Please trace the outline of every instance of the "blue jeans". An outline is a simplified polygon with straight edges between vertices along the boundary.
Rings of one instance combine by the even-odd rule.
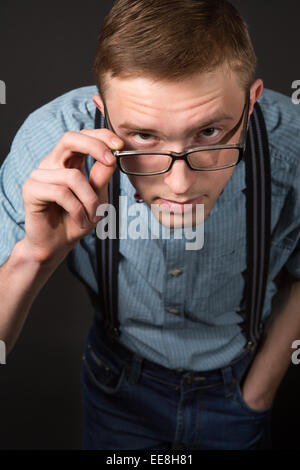
[[[203,371],[171,370],[147,360],[125,348],[122,344],[117,342],[111,343],[103,331],[93,323],[90,329],[85,347],[81,377],[83,413],[83,449],[120,450],[166,450],[175,449],[238,450],[271,449],[271,414],[272,406],[262,410],[254,410],[245,402],[241,393],[241,384],[255,355],[255,351],[244,350],[242,355],[226,366],[212,371]]]

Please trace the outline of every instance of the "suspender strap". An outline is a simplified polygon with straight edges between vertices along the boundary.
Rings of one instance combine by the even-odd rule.
[[[261,322],[268,273],[271,232],[271,177],[269,147],[266,127],[262,111],[258,103],[256,103],[251,118],[248,135],[246,152],[245,153],[246,175],[246,206],[247,228],[247,272],[245,297],[246,305],[245,332],[247,340],[246,348],[252,350],[256,347],[263,329]]]
[[[246,174],[246,210],[247,232],[247,274],[245,290],[246,316],[242,330],[247,339],[246,348],[251,349],[255,348],[262,332],[261,322],[269,264],[270,239],[271,211],[271,189],[270,160],[267,133],[263,116],[260,106],[256,103],[251,117],[245,154]],[[119,231],[119,204],[118,199],[120,191],[120,173],[116,169],[109,183],[109,202],[113,204],[116,211],[116,239],[108,239],[102,240],[96,237],[96,247],[98,270],[99,305],[108,332],[112,339],[120,336],[117,308],[118,291],[117,287],[118,271]],[[96,128],[100,128],[100,112],[96,108],[95,123]]]
[[[96,236],[96,249],[98,276],[98,282],[99,304],[100,312],[104,321],[104,326],[112,340],[120,335],[117,309],[118,289],[118,267],[119,245],[119,208],[120,178],[119,171],[117,168],[108,184],[108,202],[114,206],[116,213],[116,239],[109,238],[101,239]],[[101,128],[100,112],[97,107],[95,118],[95,128]]]

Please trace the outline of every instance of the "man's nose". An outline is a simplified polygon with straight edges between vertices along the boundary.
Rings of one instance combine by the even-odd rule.
[[[188,192],[190,188],[196,181],[198,172],[190,169],[187,164],[184,160],[175,160],[169,172],[165,173],[164,177],[164,181],[169,187],[174,194],[184,194]]]

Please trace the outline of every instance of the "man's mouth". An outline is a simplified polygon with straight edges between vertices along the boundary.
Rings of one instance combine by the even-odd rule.
[[[192,199],[180,201],[159,198],[157,202],[162,210],[175,213],[183,213],[191,211],[195,208],[196,204],[202,204],[205,197],[204,195]]]

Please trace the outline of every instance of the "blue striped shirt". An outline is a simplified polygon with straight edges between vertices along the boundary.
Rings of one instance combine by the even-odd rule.
[[[244,307],[242,300],[245,278],[246,258],[245,166],[243,160],[237,167],[204,224],[204,247],[199,250],[186,250],[186,239],[182,238],[132,239],[120,239],[120,258],[118,276],[118,304],[121,335],[119,340],[130,349],[148,359],[170,368],[181,368],[204,371],[224,366],[241,354],[246,341],[239,325]],[[18,131],[0,171],[0,266],[7,259],[17,241],[24,237],[24,207],[22,199],[22,185],[39,163],[53,148],[65,132],[94,127],[95,106],[91,97],[98,91],[94,85],[73,90],[46,104],[29,115]],[[265,88],[260,101],[268,130],[271,158],[272,184],[272,237],[270,259],[270,268],[263,314],[263,323],[271,313],[271,301],[277,289],[274,280],[284,265],[292,275],[300,279],[300,244],[299,240],[300,212],[300,107],[293,104],[290,98]],[[80,240],[70,255],[72,270],[97,294],[95,236],[93,232]],[[121,173],[121,195],[128,197],[128,204],[134,203],[134,188],[125,174]],[[94,162],[92,156],[86,156],[85,167],[87,177]],[[150,209],[145,205],[141,204],[145,208],[141,214],[142,220],[149,216]]]

